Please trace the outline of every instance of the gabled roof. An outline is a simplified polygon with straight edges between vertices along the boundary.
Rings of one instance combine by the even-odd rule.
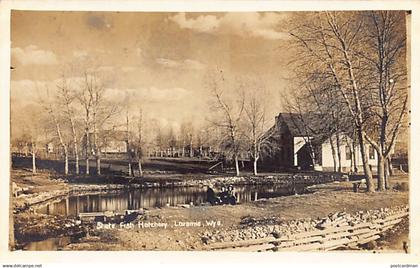
[[[332,134],[326,131],[326,122],[319,114],[313,113],[302,114],[292,113],[280,113],[276,118],[276,123],[264,134],[264,138],[268,137],[273,140],[278,140],[282,138],[279,134],[280,130],[285,125],[290,132],[292,137],[300,137],[309,138],[312,144],[321,144],[331,137]],[[345,133],[340,135],[346,135]]]
[[[287,126],[292,136],[296,137],[301,136],[310,136],[311,134],[311,127],[310,125],[312,121],[309,114],[286,113],[285,113],[280,113],[276,120],[279,123],[284,122]]]

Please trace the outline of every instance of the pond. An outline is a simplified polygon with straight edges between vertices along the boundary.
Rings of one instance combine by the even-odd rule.
[[[190,204],[199,205],[206,202],[206,187],[174,187],[172,188],[152,188],[130,189],[105,193],[100,193],[70,196],[57,202],[48,204],[38,209],[38,212],[51,215],[72,216],[77,216],[79,213],[112,211],[121,212],[127,210],[137,210],[141,208],[152,208],[170,206],[176,206],[180,204]],[[235,186],[234,191],[237,202],[242,203],[251,202],[257,199],[278,197],[304,193],[307,184],[296,184],[295,186],[275,185],[269,185]],[[216,194],[219,189],[215,189]]]

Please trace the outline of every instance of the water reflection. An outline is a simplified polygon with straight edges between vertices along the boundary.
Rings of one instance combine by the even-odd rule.
[[[177,187],[173,188],[134,189],[109,193],[75,196],[68,197],[58,202],[46,205],[38,211],[45,214],[72,216],[76,216],[80,213],[89,212],[114,211],[134,210],[142,208],[148,208],[170,206],[175,206],[179,204],[190,204],[199,205],[206,202],[206,187]],[[295,187],[273,186],[253,186],[235,187],[234,192],[238,202],[242,203],[254,201],[261,198],[270,198],[295,194],[296,193],[303,193],[305,185],[296,185]]]

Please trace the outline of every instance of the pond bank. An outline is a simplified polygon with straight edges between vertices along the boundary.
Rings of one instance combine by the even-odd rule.
[[[126,226],[110,228],[99,228],[95,225],[81,225],[76,219],[38,214],[28,210],[15,214],[15,238],[21,240],[17,243],[23,245],[23,237],[33,237],[37,234],[43,234],[35,239],[40,240],[50,237],[65,237],[69,235],[81,235],[81,238],[61,247],[65,250],[208,250],[209,235],[217,237],[213,232],[218,232],[227,239],[230,233],[243,229],[249,224],[256,224],[260,226],[267,226],[274,223],[298,222],[307,219],[323,218],[340,211],[350,214],[362,211],[408,205],[408,192],[394,191],[368,194],[352,192],[352,186],[350,182],[338,182],[320,185],[318,189],[313,188],[314,194],[264,199],[254,202],[233,206],[193,206],[189,208],[173,207],[166,207],[147,210],[132,222],[135,226],[142,222],[144,227],[154,223],[168,224],[166,228],[160,227],[152,227],[130,228]],[[70,191],[69,183],[55,182],[47,189],[58,190],[55,184],[65,186]],[[95,190],[108,190],[106,183]],[[29,228],[25,223],[32,223],[38,227]],[[37,187],[42,185],[34,185],[32,194],[36,193]],[[32,182],[40,184],[39,178],[35,178]],[[89,189],[90,185],[81,185]],[[24,177],[28,175],[20,174]]]
[[[214,187],[220,187],[223,185],[271,185],[275,184],[287,186],[298,184],[318,184],[336,181],[343,181],[347,179],[346,175],[330,173],[326,174],[318,173],[281,174],[254,176],[241,176],[237,177],[233,176],[197,175],[174,175],[171,179],[154,177],[155,178],[146,178],[115,176],[70,176],[66,177],[46,171],[40,171],[36,176],[25,170],[12,169],[13,192],[17,194],[13,200],[13,208],[16,212],[25,210],[36,205],[71,194],[82,192],[102,192],[132,188],[136,189],[143,188],[187,187],[204,186],[210,185]]]
[[[233,241],[237,235],[238,240],[246,238],[258,238],[258,235],[267,235],[266,229],[276,226],[282,226],[290,231],[304,227],[305,222],[316,222],[339,212],[345,212],[345,215],[363,215],[366,210],[393,211],[385,208],[399,206],[403,207],[407,205],[408,197],[407,193],[390,191],[383,193],[366,194],[360,193],[353,193],[350,186],[342,185],[343,192],[320,192],[309,195],[281,197],[233,206],[204,206],[185,208],[174,207],[151,210],[136,219],[132,227],[118,226],[92,229],[88,239],[81,239],[79,243],[73,243],[63,248],[67,250],[211,250],[211,242],[224,241]],[[143,227],[147,223],[156,223],[167,224],[165,228],[161,225]],[[362,197],[364,202],[358,202]]]

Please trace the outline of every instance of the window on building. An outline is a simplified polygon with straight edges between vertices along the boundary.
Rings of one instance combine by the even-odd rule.
[[[375,151],[373,147],[374,146],[369,146],[369,159],[375,159]]]
[[[351,150],[350,146],[346,145],[345,148],[345,154],[346,160],[351,160]]]

